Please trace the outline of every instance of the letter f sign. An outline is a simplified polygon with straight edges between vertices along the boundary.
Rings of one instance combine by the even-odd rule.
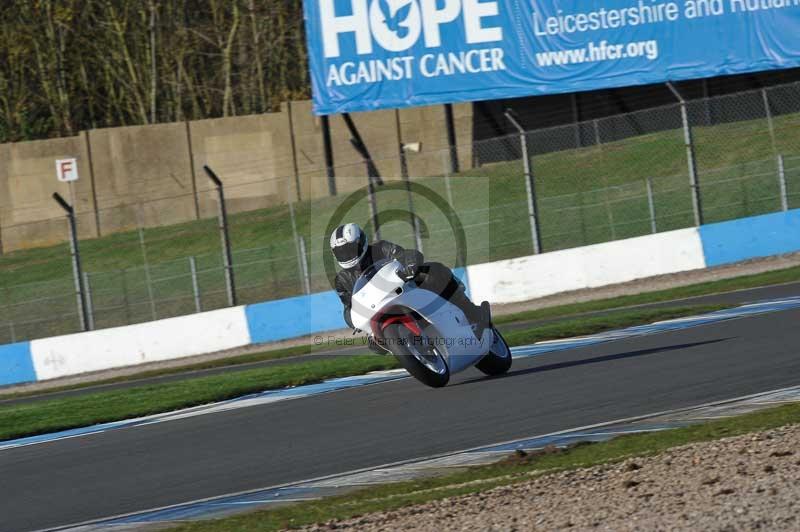
[[[76,159],[61,159],[56,161],[57,178],[60,182],[67,182],[78,180],[77,162]]]

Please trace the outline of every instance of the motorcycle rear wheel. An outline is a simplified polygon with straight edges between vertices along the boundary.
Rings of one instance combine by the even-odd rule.
[[[485,374],[490,376],[494,376],[504,374],[510,369],[512,362],[512,358],[510,349],[505,340],[497,329],[493,328],[495,339],[490,351],[481,361],[477,363],[475,367]]]
[[[449,381],[450,373],[446,360],[436,346],[435,338],[429,338],[423,330],[423,337],[415,335],[401,324],[392,324],[385,329],[384,336],[392,352],[403,368],[407,370],[410,374],[425,385],[435,388],[444,387]]]

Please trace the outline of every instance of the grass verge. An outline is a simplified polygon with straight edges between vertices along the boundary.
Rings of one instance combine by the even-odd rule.
[[[607,442],[581,445],[562,451],[529,455],[523,458],[516,458],[492,465],[472,468],[446,476],[371,487],[350,494],[245,514],[217,520],[190,522],[171,529],[175,532],[264,532],[296,527],[336,519],[344,519],[379,511],[388,511],[449,497],[484,491],[497,486],[514,484],[526,481],[533,476],[550,472],[588,467],[622,460],[629,457],[653,455],[672,447],[693,443],[713,440],[800,423],[800,405],[793,404],[685,428],[666,431],[622,436]]]
[[[148,385],[9,406],[0,408],[0,440],[45,433],[170,411],[218,401],[266,390],[319,382],[325,379],[358,374],[399,367],[393,357],[373,355],[342,356],[306,362],[245,370],[204,377],[191,378],[175,382]],[[645,310],[641,309],[590,318],[577,319],[509,333],[506,340],[513,346],[544,340],[563,338],[717,310],[726,307],[717,305]]]
[[[40,390],[0,393],[0,401],[19,398],[44,395],[92,387],[99,387],[112,384],[135,381],[218,368],[244,366],[256,363],[290,358],[324,352],[338,355],[357,354],[352,347],[330,348],[323,346],[305,345],[291,347],[233,356],[167,368],[162,368],[138,372],[134,374],[90,381]]]

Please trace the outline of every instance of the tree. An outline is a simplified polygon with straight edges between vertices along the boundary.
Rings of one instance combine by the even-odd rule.
[[[0,15],[0,142],[71,135],[83,129],[143,124],[265,112],[276,109],[284,99],[308,98],[309,86],[300,0],[146,0],[10,0]]]

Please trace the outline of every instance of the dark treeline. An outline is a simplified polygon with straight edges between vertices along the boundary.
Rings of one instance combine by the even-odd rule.
[[[275,109],[283,100],[308,97],[309,90],[301,0],[4,0],[0,12],[0,142],[73,135],[84,129],[250,114]]]

